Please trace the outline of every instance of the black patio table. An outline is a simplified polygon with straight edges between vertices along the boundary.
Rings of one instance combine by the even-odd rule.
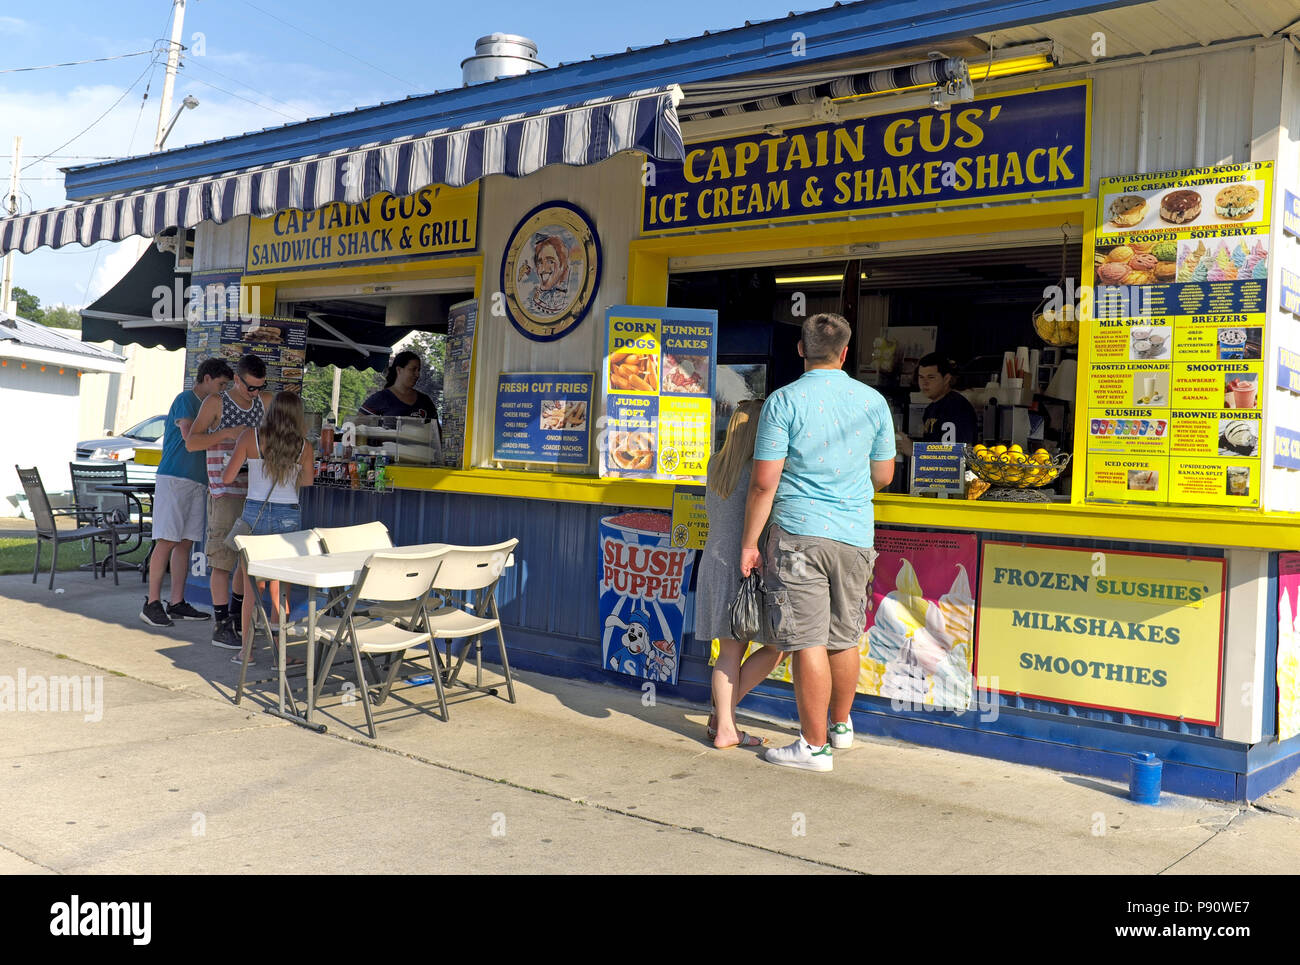
[[[94,486],[93,491],[98,492],[123,494],[137,497],[141,496],[154,497],[156,489],[156,483],[152,481],[129,482],[123,483],[111,483]],[[125,569],[141,572],[143,581],[148,570],[149,559],[152,552],[152,544],[149,551],[142,562],[126,562],[119,560],[116,567],[120,570]],[[106,576],[109,561],[101,561],[100,565]],[[141,540],[145,536],[141,530]],[[143,510],[140,517],[143,523]]]

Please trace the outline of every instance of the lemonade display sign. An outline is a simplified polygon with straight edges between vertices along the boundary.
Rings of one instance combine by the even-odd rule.
[[[1086,495],[1089,499],[1252,508],[1260,507],[1265,341],[1273,162],[1251,162],[1226,166],[1101,179],[1093,266],[1093,320],[1088,326]]]
[[[975,672],[987,687],[1005,693],[1144,715],[1218,725],[1226,570],[1225,559],[1105,551],[985,541],[981,560]]]
[[[717,311],[711,310],[614,306],[606,314],[606,344],[602,380],[605,397],[605,423],[599,463],[601,476],[704,482],[712,440],[713,397],[716,378]]]

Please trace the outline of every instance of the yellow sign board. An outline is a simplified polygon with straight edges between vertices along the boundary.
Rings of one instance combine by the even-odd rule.
[[[709,522],[705,506],[705,497],[702,491],[690,489],[675,489],[673,498],[671,539],[672,545],[683,548],[703,550],[708,536]]]
[[[983,543],[975,673],[992,689],[1040,699],[1214,725],[1218,724],[1226,573],[1224,560],[987,542]]]
[[[1093,271],[1092,324],[1087,327],[1087,499],[1259,508],[1263,460],[1262,409],[1270,370],[1265,361],[1273,161],[1100,179]]]
[[[406,259],[477,249],[478,183],[459,188],[434,185],[402,198],[384,192],[358,204],[335,202],[314,211],[283,209],[270,218],[251,219],[245,271],[250,274]]]

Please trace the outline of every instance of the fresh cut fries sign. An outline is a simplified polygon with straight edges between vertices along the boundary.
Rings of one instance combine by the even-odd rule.
[[[717,312],[713,310],[616,306],[606,312],[606,345],[602,382],[605,394],[606,429],[601,438],[600,472],[604,476],[704,482],[711,449],[713,398],[716,369]]]

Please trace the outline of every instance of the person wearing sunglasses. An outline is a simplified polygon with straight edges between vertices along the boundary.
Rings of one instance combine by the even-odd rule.
[[[206,539],[204,549],[208,559],[209,583],[215,614],[212,644],[225,649],[239,650],[243,644],[237,624],[242,608],[242,600],[231,588],[245,586],[238,558],[225,541],[236,520],[243,514],[248,487],[247,471],[241,472],[231,484],[223,483],[222,476],[240,435],[247,429],[262,426],[272,394],[265,389],[267,373],[265,362],[256,354],[244,354],[237,364],[233,380],[225,392],[211,396],[204,401],[187,440],[189,451],[205,451],[208,488]]]

